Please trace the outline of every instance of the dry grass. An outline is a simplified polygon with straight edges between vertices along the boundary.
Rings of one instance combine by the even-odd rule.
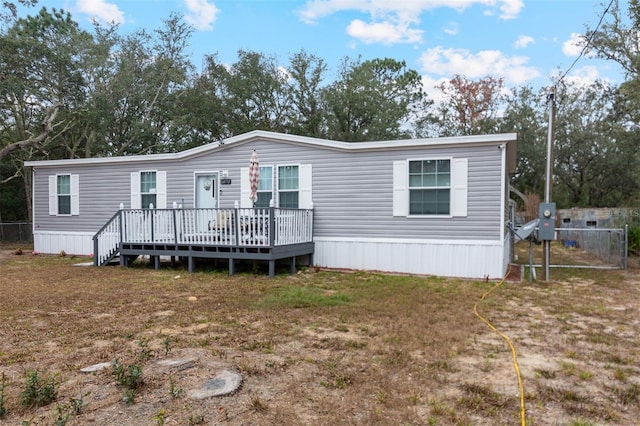
[[[83,259],[49,256],[32,256],[26,248],[22,256],[10,255],[0,262],[0,372],[5,374],[4,398],[5,424],[56,424],[66,412],[65,424],[181,425],[190,424],[356,424],[511,425],[519,423],[519,394],[508,346],[473,315],[473,306],[494,283],[425,277],[392,276],[366,273],[303,272],[293,276],[282,274],[273,279],[244,272],[229,278],[224,271],[199,269],[195,274],[165,266],[158,272],[145,266],[96,268],[72,266]],[[635,424],[640,417],[639,322],[640,292],[638,271],[554,271],[554,282],[505,283],[480,304],[479,311],[515,342],[524,384],[528,425]],[[131,404],[123,403],[123,391],[109,369],[93,374],[80,373],[80,367],[117,360],[121,364],[142,367],[144,381]],[[232,396],[202,401],[191,399],[188,393],[223,368],[242,373],[244,385]],[[28,371],[35,370],[57,380],[57,401],[44,407],[25,407],[20,402]],[[159,366],[158,359],[193,358],[190,368],[175,369]],[[79,414],[70,408],[81,401]]]

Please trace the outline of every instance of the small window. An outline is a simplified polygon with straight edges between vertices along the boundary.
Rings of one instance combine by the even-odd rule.
[[[271,200],[273,197],[273,176],[272,178],[273,168],[270,166],[261,166],[259,170],[259,178],[257,194],[258,196],[255,207],[260,208],[268,208]]]
[[[299,173],[298,166],[280,166],[278,170],[278,185],[279,207],[282,208],[290,208],[297,209],[299,205]]]
[[[140,186],[141,204],[142,208],[149,208],[151,204],[155,207],[158,207],[157,202],[156,194],[157,190],[156,181],[156,171],[149,171],[145,172],[140,172]]]
[[[451,203],[451,175],[450,160],[446,159],[439,160],[431,160],[409,161],[409,215],[449,215]]]
[[[563,224],[570,224],[571,222],[571,218],[563,218],[562,221]]]
[[[58,208],[57,215],[71,215],[71,175],[57,175],[57,196]]]
[[[586,221],[586,226],[589,227],[597,227],[597,221]]]

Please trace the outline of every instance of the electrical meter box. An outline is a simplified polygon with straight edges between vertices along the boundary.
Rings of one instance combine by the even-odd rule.
[[[556,207],[555,203],[540,203],[539,208],[539,224],[538,239],[542,241],[549,240],[555,240],[555,225]]]

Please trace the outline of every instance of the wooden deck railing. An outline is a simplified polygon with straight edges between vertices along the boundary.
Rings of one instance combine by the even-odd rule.
[[[313,211],[304,209],[284,209],[272,208],[240,209],[121,209],[94,237],[94,263],[99,266],[111,258],[121,243],[160,244],[236,246],[254,247],[269,247],[312,242],[313,228]]]

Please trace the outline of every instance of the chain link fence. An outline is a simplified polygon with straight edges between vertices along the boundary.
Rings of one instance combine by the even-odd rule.
[[[582,265],[583,267],[602,268],[614,268],[625,269],[627,265],[627,253],[628,249],[627,228],[556,228],[557,232],[557,238],[565,248],[579,250],[592,256],[598,262],[593,262],[589,265]],[[553,265],[560,266],[577,267],[577,265]]]
[[[32,224],[28,222],[4,222],[0,224],[0,242],[6,242],[4,243],[15,242],[24,242],[33,243]]]

